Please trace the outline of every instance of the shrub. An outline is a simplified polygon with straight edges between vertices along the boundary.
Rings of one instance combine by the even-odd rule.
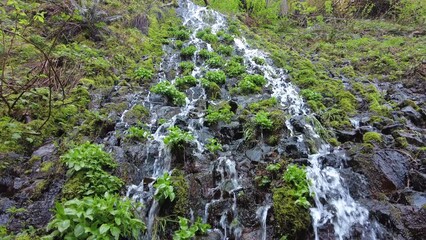
[[[380,133],[372,132],[366,132],[363,136],[363,142],[366,143],[374,143],[374,142],[378,143],[382,142],[382,137]]]
[[[261,65],[265,65],[266,63],[265,59],[263,58],[258,57],[254,57],[253,60],[256,64]]]
[[[221,87],[220,89],[219,85],[214,82],[211,82],[206,79],[202,78],[201,80],[201,84],[203,88],[205,88],[206,91],[209,98],[215,99],[219,97],[220,95]]]
[[[174,37],[178,40],[185,41],[189,39],[190,37],[190,33],[186,30],[178,30],[176,31],[175,31],[173,35],[174,35]]]
[[[48,224],[47,228],[54,231],[46,239],[60,238],[61,239],[120,239],[124,238],[133,239],[138,239],[139,233],[145,230],[145,225],[141,220],[136,217],[135,208],[135,204],[129,200],[122,200],[117,196],[106,193],[103,197],[86,197],[81,200],[77,199],[70,200],[63,203],[56,203],[54,211],[55,215],[52,221]]]
[[[305,169],[301,168],[296,165],[292,164],[291,164],[287,167],[287,171],[286,171],[283,176],[283,180],[288,184],[289,184],[294,191],[290,191],[289,194],[298,199],[294,202],[297,204],[306,208],[308,208],[310,205],[309,201],[307,200],[310,196],[309,185],[307,178]]]
[[[260,92],[262,91],[262,87],[266,84],[266,80],[263,76],[259,75],[255,74],[257,75],[249,75],[245,77],[244,78],[244,79],[239,82],[238,87],[239,87],[241,92],[245,94],[255,93]]]
[[[160,94],[167,97],[170,100],[176,105],[184,105],[186,97],[185,93],[181,92],[173,85],[168,81],[162,81],[156,85],[151,88],[152,93]]]
[[[212,227],[208,224],[203,224],[201,218],[198,217],[195,223],[190,226],[189,225],[189,220],[185,218],[181,217],[179,217],[179,226],[180,226],[179,230],[175,232],[173,236],[173,240],[187,240],[192,239],[197,235],[202,235],[207,233],[207,231]]]
[[[262,129],[268,129],[268,130],[272,129],[273,125],[272,119],[271,121],[267,112],[263,111],[259,111],[255,116],[254,120],[255,124],[261,128]]]
[[[151,136],[150,132],[149,132],[144,129],[138,127],[132,126],[127,131],[126,139],[127,138],[135,140],[142,141],[147,139]]]
[[[179,127],[174,126],[167,129],[169,130],[169,134],[164,138],[164,143],[172,148],[180,148],[184,146],[186,144],[194,140],[194,137],[190,134],[192,133],[182,131]]]
[[[162,177],[157,178],[156,183],[155,181],[154,187],[156,190],[154,195],[155,199],[161,203],[168,199],[172,202],[174,201],[175,197],[174,188],[172,184],[171,178],[168,172],[165,172]]]
[[[234,37],[232,35],[228,34],[224,34],[222,37],[221,42],[225,43],[223,44],[228,44],[228,45],[233,43],[234,41]]]
[[[209,33],[204,34],[201,38],[202,40],[207,42],[213,44],[218,42],[218,38],[215,34]]]
[[[229,104],[225,102],[225,104],[222,103],[216,106],[210,105],[207,110],[207,114],[205,118],[208,123],[217,123],[221,121],[225,122],[226,123],[230,123],[232,118],[234,115]]]
[[[182,73],[182,75],[188,75],[195,69],[195,65],[191,62],[187,61],[182,61],[184,62],[179,63],[179,68],[181,69]]]
[[[246,72],[246,68],[241,64],[238,62],[234,61],[230,61],[226,64],[225,69],[225,73],[226,73],[228,77],[236,77],[241,75]]]
[[[274,97],[264,100],[262,100],[258,102],[253,103],[249,105],[249,110],[253,112],[259,111],[262,110],[266,110],[267,108],[271,108],[276,106],[277,104],[278,103],[276,98]]]
[[[216,153],[218,151],[223,151],[222,146],[218,140],[214,138],[210,138],[209,140],[208,138],[208,144],[207,142],[206,148],[212,153]]]
[[[190,46],[185,47],[181,49],[181,53],[180,53],[183,58],[189,58],[193,56],[197,49],[194,45],[190,45]]]
[[[140,81],[141,80],[150,80],[153,76],[153,72],[151,70],[144,68],[139,68],[135,70],[133,74],[133,79],[136,80]]]
[[[225,83],[226,81],[226,76],[224,72],[219,70],[220,71],[211,71],[206,73],[205,78],[209,81],[214,82],[220,85]]]
[[[214,68],[219,68],[223,67],[224,63],[224,61],[222,57],[220,56],[215,56],[210,58],[206,61],[206,62],[209,67]]]
[[[224,45],[220,45],[216,50],[219,54],[227,56],[231,56],[231,55],[234,50],[235,49],[231,46]]]
[[[197,83],[197,79],[195,77],[191,76],[185,76],[181,78],[177,78],[175,83],[178,88],[181,89],[185,89],[196,85]]]
[[[201,51],[200,49],[199,56],[204,59],[209,59],[215,56],[217,56],[217,54],[213,52],[211,52],[206,49],[202,49]]]

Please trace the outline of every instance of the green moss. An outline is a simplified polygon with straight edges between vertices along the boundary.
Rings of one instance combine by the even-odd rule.
[[[221,56],[213,56],[209,58],[206,62],[207,65],[212,68],[222,68],[224,66],[225,62]]]
[[[176,79],[175,84],[178,89],[179,87],[179,90],[184,90],[191,87],[196,85],[198,81],[197,80],[195,77],[191,76],[183,76],[185,77],[178,78]]]
[[[363,136],[363,142],[366,143],[381,143],[382,141],[382,137],[380,133],[374,132],[366,132]]]
[[[36,182],[33,192],[31,196],[31,199],[37,199],[41,197],[43,193],[49,185],[49,181],[48,181],[44,179],[42,180],[40,180],[36,181]]]
[[[195,53],[197,49],[194,45],[192,45],[182,48],[180,55],[184,58],[191,58]]]
[[[210,105],[207,110],[207,114],[205,117],[205,119],[208,123],[215,124],[221,121],[225,122],[226,123],[230,123],[232,118],[234,114],[231,110],[231,109],[230,105],[226,102],[222,102],[216,105]]]
[[[124,117],[126,121],[136,122],[141,121],[142,121],[148,117],[149,115],[149,111],[144,106],[140,105],[135,105],[128,111],[126,113]]]
[[[205,79],[206,79],[211,82],[213,82],[219,85],[221,85],[225,83],[226,81],[226,76],[224,72],[220,70],[218,71],[210,71],[205,74]]]
[[[225,68],[225,72],[228,77],[236,77],[241,75],[246,72],[246,70],[245,66],[238,62],[234,61],[228,61],[226,64]]]
[[[220,95],[221,89],[217,83],[208,81],[207,79],[203,78],[199,81],[201,81],[201,84],[206,91],[207,95],[210,99],[216,99],[220,97]]]
[[[405,148],[409,146],[407,139],[404,137],[397,137],[395,140],[399,147]]]
[[[176,196],[174,201],[173,202],[173,214],[171,215],[178,216],[188,216],[190,207],[189,198],[189,185],[186,179],[185,178],[185,174],[183,171],[174,169],[172,174],[171,177],[172,183],[174,190],[175,196]]]
[[[43,162],[40,167],[40,171],[44,173],[50,172],[48,171],[54,166],[54,162],[50,161],[46,162]]]

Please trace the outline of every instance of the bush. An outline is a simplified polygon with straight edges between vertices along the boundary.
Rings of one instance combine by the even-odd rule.
[[[220,45],[216,50],[219,54],[227,56],[231,56],[231,55],[234,50],[235,49],[231,46],[224,45]]]
[[[178,30],[174,32],[173,36],[178,40],[185,41],[189,39],[190,37],[190,33],[186,30]]]
[[[224,63],[224,61],[222,57],[220,56],[215,56],[210,58],[206,61],[206,62],[209,67],[214,68],[219,68],[223,67]]]
[[[197,79],[195,77],[191,76],[185,76],[181,78],[177,78],[175,83],[178,88],[181,89],[186,89],[190,87],[195,86],[197,83]]]
[[[232,118],[234,115],[229,104],[227,103],[222,103],[216,106],[210,105],[207,110],[207,114],[205,118],[208,123],[217,123],[221,121],[222,121],[226,123],[230,123]]]
[[[138,127],[132,126],[127,131],[127,133],[126,138],[133,139],[133,140],[142,141],[147,139],[151,136],[150,132],[149,132],[146,130]]]
[[[189,58],[193,56],[197,49],[194,45],[190,45],[190,46],[185,47],[181,49],[181,51],[180,55],[184,58]]]
[[[194,140],[194,137],[190,134],[192,133],[182,131],[179,127],[174,126],[167,129],[169,130],[169,134],[163,139],[164,143],[174,149],[183,147],[184,145]]]
[[[205,88],[206,91],[208,96],[209,97],[213,99],[217,99],[220,95],[221,87],[220,89],[219,85],[214,82],[211,82],[206,79],[202,78],[201,80],[201,84],[203,88]]]
[[[179,63],[179,68],[181,69],[182,73],[182,75],[187,75],[191,74],[191,72],[195,69],[195,65],[191,62],[187,61],[184,61]]]
[[[217,56],[217,54],[213,52],[211,52],[206,49],[202,49],[201,51],[200,49],[199,56],[204,59],[209,59],[213,57]]]
[[[363,142],[366,143],[378,143],[382,142],[382,137],[380,133],[372,132],[366,132],[363,136]]]
[[[175,197],[174,188],[172,185],[171,177],[170,177],[169,173],[165,172],[162,177],[157,178],[156,183],[155,181],[154,187],[156,190],[154,195],[155,199],[161,203],[168,199],[172,202],[174,201]]]
[[[186,101],[185,102],[186,97],[185,93],[181,92],[173,85],[168,81],[162,81],[156,85],[151,88],[151,92],[165,96],[170,100],[176,105],[184,105]]]
[[[241,92],[245,94],[255,93],[260,92],[262,91],[262,87],[266,84],[266,80],[263,76],[259,75],[255,74],[257,75],[249,75],[245,77],[244,78],[244,79],[239,82],[238,87],[239,87]]]
[[[271,130],[273,126],[273,122],[272,121],[269,117],[269,115],[267,112],[263,111],[259,111],[255,116],[254,120],[255,124],[261,128],[262,129],[266,129]]]
[[[224,72],[219,70],[220,71],[211,71],[206,73],[205,77],[208,81],[213,82],[214,82],[220,85],[225,83],[226,81],[226,76]]]
[[[218,151],[223,151],[222,146],[218,140],[214,138],[210,138],[209,140],[208,138],[208,144],[207,142],[206,148],[212,153],[216,153]]]
[[[225,68],[225,72],[228,77],[236,77],[241,75],[246,72],[246,68],[241,63],[234,61],[230,61],[226,64]]]
[[[261,65],[265,65],[266,63],[265,59],[264,58],[254,57],[253,60],[256,64]]]
[[[133,78],[135,80],[139,80],[137,81],[144,80],[149,80],[153,77],[153,73],[152,71],[145,68],[138,68],[138,69],[134,71]]]
[[[48,225],[48,230],[54,230],[46,239],[60,238],[61,239],[120,239],[124,238],[133,239],[138,239],[139,233],[145,230],[145,225],[141,220],[136,217],[135,209],[135,204],[129,200],[122,200],[117,196],[106,193],[103,197],[86,197],[81,200],[75,199],[62,203],[56,203],[54,211],[55,215],[53,219]]]

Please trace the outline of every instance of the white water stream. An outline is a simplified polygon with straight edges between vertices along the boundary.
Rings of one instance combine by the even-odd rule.
[[[318,153],[309,156],[309,165],[307,169],[307,175],[311,182],[310,189],[314,196],[315,206],[310,209],[315,235],[315,239],[319,239],[319,229],[332,225],[336,239],[349,238],[354,227],[361,228],[363,239],[376,239],[372,224],[368,223],[369,215],[367,210],[353,200],[348,191],[343,187],[342,180],[338,170],[331,167],[323,167],[318,159],[330,153],[330,147],[315,131],[313,125],[308,123],[303,134],[296,134],[288,120],[286,125],[293,135],[298,137],[301,142],[308,138],[317,144]],[[244,63],[247,68],[248,73],[255,73],[262,72],[272,90],[272,94],[287,111],[292,116],[300,115],[308,118],[313,118],[296,88],[286,80],[287,77],[284,70],[274,66],[266,53],[260,50],[251,48],[244,38],[235,38],[234,46],[244,59]],[[155,130],[152,137],[146,144],[158,146],[158,154],[155,158],[153,170],[148,177],[144,175],[144,179],[155,179],[164,173],[171,171],[171,155],[170,150],[163,142],[164,137],[168,134],[167,128],[175,125],[177,120],[181,118],[187,119],[189,115],[195,116],[188,120],[188,129],[195,137],[196,148],[193,154],[200,157],[204,150],[204,143],[196,130],[204,123],[203,113],[195,111],[198,102],[208,100],[204,91],[199,85],[188,90],[186,104],[173,116]],[[241,190],[236,163],[233,158],[232,154],[228,156],[222,156],[213,164],[221,179],[211,191],[218,190],[222,192],[225,188],[233,197],[232,207],[225,212],[220,220],[220,227],[212,230],[220,233],[222,239],[228,239],[231,233],[238,240],[242,234],[242,227],[237,220],[238,210],[236,194]],[[211,51],[211,46],[196,37],[196,32],[209,27],[214,34],[220,30],[227,30],[227,20],[223,15],[207,8],[198,6],[187,0],[180,0],[179,12],[183,20],[183,24],[193,32],[187,45],[193,45],[197,47],[197,51],[192,59],[195,67],[192,75],[198,78],[202,68],[208,68],[204,66],[197,66],[197,53],[206,45]],[[127,196],[141,202],[146,206],[145,213],[148,231],[144,239],[151,239],[154,220],[159,210],[159,205],[153,198],[154,191],[152,183],[148,183],[143,180],[139,185],[128,186]],[[268,239],[267,230],[267,216],[272,204],[270,199],[258,208],[256,213],[261,229],[260,239],[264,240]],[[159,104],[151,101],[151,93],[145,101],[150,107],[152,118],[149,125],[151,129],[158,120],[154,110]],[[177,52],[165,57],[164,61],[173,66],[174,70],[178,71]],[[214,199],[205,205],[204,221],[209,221],[209,207],[221,200],[224,196],[220,195],[220,199]],[[163,71],[163,65],[161,65],[159,81],[168,81]],[[267,59],[266,64],[260,65],[253,60],[257,57]],[[232,216],[232,224],[227,216]]]

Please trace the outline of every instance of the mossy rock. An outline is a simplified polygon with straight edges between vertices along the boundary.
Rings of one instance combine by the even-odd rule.
[[[384,140],[382,140],[382,135],[380,133],[374,132],[366,132],[363,136],[363,142],[369,144],[376,143],[380,143]]]

